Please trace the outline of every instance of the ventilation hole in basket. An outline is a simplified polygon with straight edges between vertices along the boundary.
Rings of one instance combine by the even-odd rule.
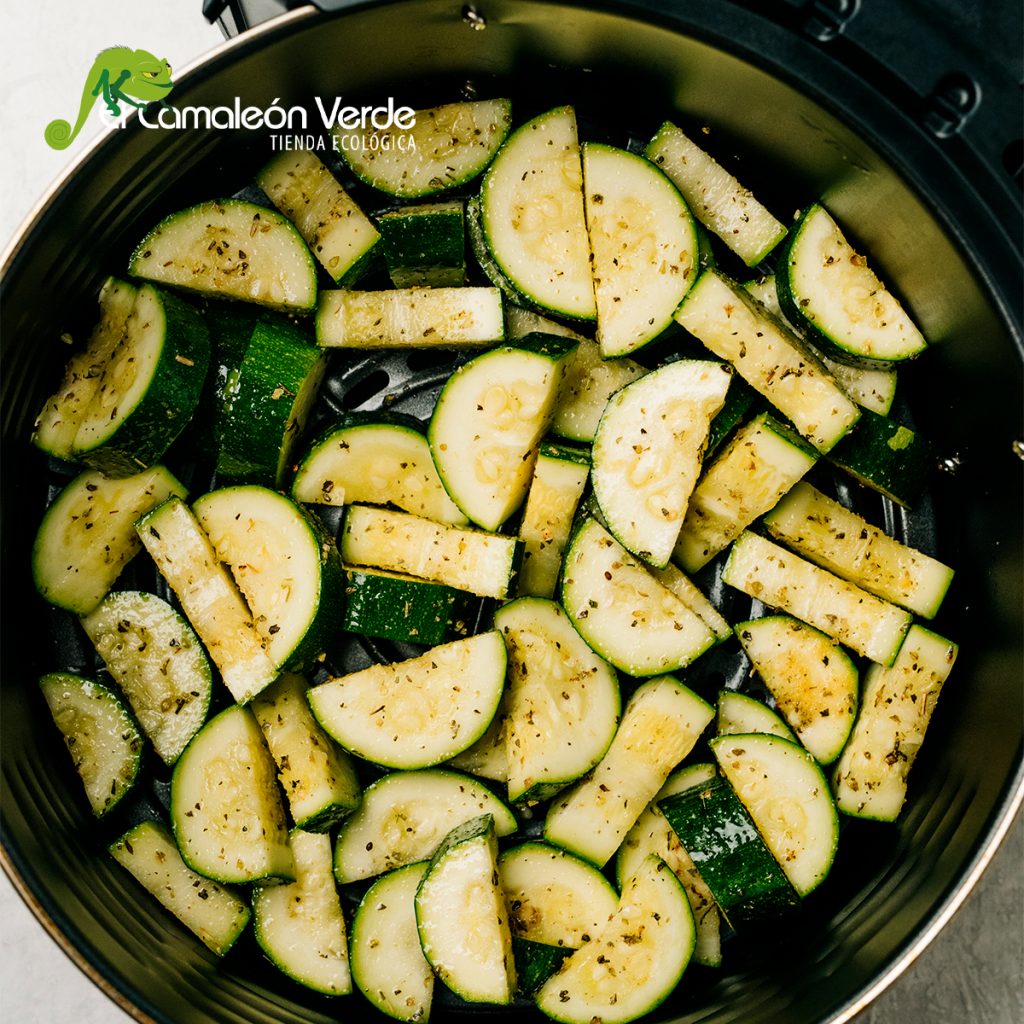
[[[352,385],[345,393],[344,403],[347,408],[353,410],[379,405],[381,398],[390,385],[390,375],[381,368],[373,371]]]
[[[432,349],[417,349],[409,352],[405,360],[408,368],[414,374],[422,371],[440,368],[449,368],[455,363],[458,357],[454,352]]]

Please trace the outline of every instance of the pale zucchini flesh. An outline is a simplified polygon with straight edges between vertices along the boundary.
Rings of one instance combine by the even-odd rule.
[[[716,733],[722,736],[751,733],[764,733],[797,742],[797,737],[779,714],[762,701],[751,695],[730,690],[725,690],[720,693],[717,706],[716,725]]]
[[[656,581],[676,596],[680,601],[703,621],[718,641],[724,641],[733,635],[733,628],[715,606],[681,569],[670,563],[663,568],[652,570],[651,574]]]
[[[506,685],[499,708],[484,734],[471,747],[447,761],[447,766],[460,771],[483,778],[507,784],[509,777],[509,763],[507,747],[508,721],[508,689]]]

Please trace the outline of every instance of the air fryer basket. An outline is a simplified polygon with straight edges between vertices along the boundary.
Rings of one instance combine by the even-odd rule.
[[[1021,801],[1021,572],[1020,401],[1021,395],[1020,256],[1013,237],[1013,193],[981,164],[970,177],[956,148],[946,151],[867,84],[821,57],[818,51],[721,0],[706,0],[694,14],[664,12],[641,0],[596,7],[495,0],[474,13],[445,0],[353,5],[339,16],[296,10],[232,42],[176,83],[174,105],[215,105],[237,95],[253,106],[387,95],[420,106],[468,93],[511,95],[520,113],[572,101],[589,133],[620,142],[649,133],[665,115],[709,128],[718,152],[738,159],[745,180],[780,214],[820,196],[876,258],[936,348],[901,374],[901,414],[937,443],[944,460],[926,500],[909,516],[853,489],[844,493],[911,542],[935,549],[959,571],[937,629],[961,643],[961,655],[912,776],[909,805],[896,825],[852,824],[845,829],[833,874],[796,920],[772,935],[730,941],[721,971],[692,971],[653,1020],[796,1024],[847,1019],[933,932],[974,881]],[[38,214],[7,261],[3,285],[3,472],[2,819],[5,865],[37,910],[91,974],[140,1018],[168,1022],[290,1022],[377,1019],[360,997],[330,1003],[266,969],[250,942],[219,963],[136,888],[103,851],[114,826],[91,821],[35,686],[39,674],[88,656],[70,621],[34,598],[27,558],[53,469],[26,444],[33,416],[59,371],[61,333],[79,335],[93,314],[95,292],[106,273],[120,267],[143,229],[174,208],[245,187],[268,148],[256,133],[147,131],[134,124],[105,138],[82,159]],[[423,417],[448,366],[444,357],[337,358],[322,409],[400,407]],[[709,657],[696,662],[688,681],[704,693],[736,678],[739,661]],[[444,1006],[434,1019],[535,1017],[534,1011]],[[338,669],[351,657],[389,656],[389,650],[337,651]],[[712,570],[702,581],[718,599],[728,601]],[[155,772],[147,796],[156,804],[166,795]]]

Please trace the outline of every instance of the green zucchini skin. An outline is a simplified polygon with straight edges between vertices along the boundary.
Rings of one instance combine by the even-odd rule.
[[[539,942],[512,935],[512,951],[516,967],[517,985],[519,994],[528,998],[532,997],[543,984],[558,971],[562,964],[575,950]]]
[[[419,287],[456,287],[465,284],[466,271],[465,208],[461,201],[406,207],[383,213],[377,219],[384,256],[392,282],[396,288]]]
[[[722,407],[711,421],[703,459],[705,464],[710,457],[730,436],[736,427],[745,420],[761,401],[757,392],[735,373],[732,378]]]
[[[798,896],[765,844],[747,812],[726,780],[719,776],[708,783],[660,801],[658,806],[692,859],[725,916],[736,927],[785,914],[800,903]]]

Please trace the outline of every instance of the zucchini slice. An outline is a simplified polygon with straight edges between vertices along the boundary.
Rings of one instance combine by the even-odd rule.
[[[522,556],[522,542],[515,538],[437,523],[410,514],[360,505],[348,507],[341,543],[342,558],[348,564],[372,567],[402,573],[437,582],[484,597],[504,598],[510,593]]]
[[[839,823],[836,807],[824,776],[811,754],[795,743],[765,734],[739,734],[710,740],[710,746],[721,770],[746,808],[755,824],[798,895],[804,897],[822,882],[831,868],[837,847]]]
[[[473,596],[442,584],[377,570],[348,568],[346,572],[346,602],[340,625],[344,630],[362,635],[432,646],[444,643],[467,635],[479,603]]]
[[[298,674],[286,673],[252,700],[251,708],[261,729],[268,748],[277,766],[279,783],[286,796],[293,821],[303,832],[325,832],[357,809],[361,802],[361,789],[353,763],[347,754],[333,743],[315,720],[307,700],[308,683]]]
[[[273,158],[256,176],[256,181],[273,203],[295,226],[317,260],[337,285],[354,284],[368,267],[381,240],[380,233],[318,157],[311,151],[284,151]]]
[[[487,248],[498,269],[527,304],[577,320],[593,321],[597,314],[591,270],[590,249],[585,220],[581,160],[575,114],[571,107],[560,107],[537,116],[516,130],[503,145],[483,179],[480,196],[480,225]]]
[[[672,593],[704,622],[714,635],[717,641],[724,641],[732,636],[733,628],[701,590],[678,568],[670,563],[662,569],[653,569],[651,574],[655,580]]]
[[[688,754],[714,716],[714,710],[679,681],[668,675],[643,683],[630,698],[613,741],[591,776],[551,803],[544,825],[544,838],[602,868],[677,765]]]
[[[839,359],[871,367],[901,362],[919,355],[927,346],[926,340],[899,303],[868,265],[866,259],[852,248],[839,226],[824,207],[814,204],[807,210],[792,231],[783,252],[776,283],[781,307],[791,320],[806,327],[825,350]]]
[[[318,345],[329,348],[356,349],[423,348],[481,348],[490,346],[504,339],[504,319],[501,293],[494,287],[455,287],[451,288],[406,288],[398,290],[372,291],[333,290],[322,292],[316,315],[316,336]]]
[[[909,613],[872,595],[753,533],[744,532],[733,546],[723,574],[723,581],[774,608],[778,608],[813,626],[867,658],[884,665],[892,665],[912,618]]]
[[[616,909],[617,894],[606,878],[594,867],[564,851],[540,842],[526,842],[505,850],[498,859],[499,878],[508,904],[512,935],[533,942],[575,950],[593,940]]]
[[[829,764],[837,758],[852,729],[858,701],[858,672],[850,658],[830,637],[795,619],[785,616],[770,616],[737,624],[736,633],[743,648],[763,682],[772,695],[780,711],[808,751],[822,764]]]
[[[327,995],[343,995],[353,991],[345,922],[332,871],[332,853],[330,836],[294,829],[289,838],[295,870],[295,881],[287,884],[255,886],[253,895],[254,933],[260,946],[273,963],[296,982]]]
[[[441,980],[466,1001],[506,1005],[512,1002],[515,991],[515,971],[508,910],[497,867],[498,851],[493,817],[484,815],[458,826],[448,834],[431,860],[415,895],[415,913],[423,954]]]
[[[127,322],[135,303],[137,286],[110,276],[99,291],[100,316],[83,349],[73,354],[67,364],[59,387],[45,402],[34,426],[32,441],[40,449],[61,459],[70,460],[75,455],[74,443],[80,424],[98,389],[106,366],[124,336]]]
[[[68,483],[49,507],[37,531],[32,550],[32,570],[36,589],[47,602],[78,614],[87,614],[96,608],[114,584],[124,567],[142,548],[134,526],[137,519],[172,495],[183,497],[187,492],[181,483],[164,467],[157,466],[127,478],[110,479],[95,471],[86,471]]]
[[[537,1006],[549,1017],[567,1024],[624,1024],[654,1009],[674,990],[689,962],[695,946],[695,922],[682,886],[668,865],[655,855],[646,858],[625,884],[616,912],[591,942],[566,959],[558,973],[546,982],[536,995]]]
[[[458,287],[465,284],[466,270],[466,243],[465,207],[462,199],[443,202],[403,207],[383,213],[377,219],[384,255],[392,282],[396,288],[427,287]]]
[[[195,872],[185,864],[169,829],[161,822],[146,820],[128,831],[109,847],[110,854],[123,867],[154,897],[218,956],[225,955],[245,929],[251,915],[249,906],[237,893]]]
[[[806,483],[799,483],[764,519],[764,525],[771,535],[800,554],[879,597],[906,608],[925,618],[933,618],[939,609],[954,575],[952,568],[898,541]]]
[[[717,161],[693,142],[681,129],[669,122],[665,122],[645,149],[645,155],[675,183],[695,216],[706,228],[718,237],[749,266],[754,266],[762,261],[786,235],[786,226],[779,221]]]
[[[355,175],[381,192],[401,198],[417,198],[433,195],[469,182],[488,166],[508,133],[511,121],[511,102],[504,98],[453,103],[415,111],[409,128],[397,124],[383,129],[364,124],[353,128],[338,126],[333,131],[339,152]]]
[[[471,747],[447,761],[447,766],[479,777],[507,784],[509,777],[509,763],[507,747],[508,719],[508,687],[506,686],[498,710],[484,734]]]
[[[590,467],[589,452],[563,445],[542,443],[539,449],[518,534],[524,545],[523,561],[519,579],[518,593],[522,596],[551,597],[555,592],[563,554],[580,499],[589,477]]]
[[[593,488],[603,515],[613,536],[629,551],[657,567],[665,567],[675,545],[700,468],[711,420],[723,405],[732,372],[728,365],[712,361],[678,360],[622,388],[610,399],[597,429],[593,449]]]
[[[337,881],[342,884],[369,878],[387,871],[431,857],[447,833],[458,825],[484,814],[492,816],[498,836],[510,835],[517,829],[516,818],[504,803],[480,782],[457,772],[440,769],[396,772],[384,776],[365,790],[361,807],[343,823],[336,842],[334,868]]]
[[[237,198],[204,202],[166,217],[141,240],[130,259],[129,273],[137,277],[218,298],[233,298],[279,309],[303,312],[314,309],[317,295],[316,266],[308,247],[294,226],[278,212]]]
[[[494,630],[430,649],[422,656],[391,665],[376,665],[323,683],[309,690],[310,707],[328,734],[356,755],[387,767],[405,769],[424,768],[440,763],[468,748],[483,734],[498,709],[506,672],[506,650],[500,634]]]
[[[428,432],[431,455],[446,490],[470,520],[491,531],[497,530],[525,499],[531,481],[538,443],[550,424],[555,398],[565,371],[565,359],[575,343],[568,339],[536,334],[512,346],[496,348],[459,367],[446,382],[438,398]]]
[[[908,775],[922,743],[942,688],[957,657],[958,645],[921,626],[913,625],[895,661],[889,669],[873,665],[866,674],[858,719],[833,773],[833,786],[839,808],[844,814],[883,821],[895,821],[905,801]]]
[[[697,786],[704,786],[716,776],[716,769],[711,764],[696,764],[673,773],[627,834],[617,853],[615,867],[617,881],[621,889],[649,855],[655,854],[667,863],[684,887],[694,918],[696,937],[693,959],[702,965],[714,967],[721,964],[720,915],[713,896],[684,847],[658,808],[658,801]]]
[[[710,890],[724,918],[735,928],[756,921],[774,919],[799,904],[799,898],[731,786],[723,777],[716,776],[705,784],[693,787],[659,801],[658,806]]]
[[[108,595],[100,605],[81,620],[83,628],[126,698],[143,731],[166,764],[172,764],[205,720],[211,699],[212,675],[210,663],[196,635],[185,619],[166,602],[151,594],[135,591],[120,591]]]
[[[300,464],[292,486],[292,495],[298,501],[315,504],[388,503],[413,514],[442,523],[465,526],[467,520],[445,491],[432,460],[428,443],[416,421],[395,415],[387,420],[355,414],[347,417],[317,440]]]
[[[273,878],[294,879],[294,860],[288,841],[285,813],[277,783],[275,765],[251,711],[235,704],[208,721],[177,760],[172,778],[170,811],[176,842],[188,867],[218,882],[238,883]]]
[[[216,471],[220,482],[253,483],[281,488],[292,469],[293,450],[303,434],[326,370],[327,355],[309,343],[305,333],[287,320],[264,315],[254,324],[236,373],[231,373],[226,381],[219,425]]]
[[[719,736],[752,733],[764,733],[797,742],[795,734],[777,713],[760,700],[750,695],[730,690],[722,690],[719,695],[717,707],[716,731]]]
[[[546,799],[585,774],[603,757],[616,732],[621,704],[617,677],[613,669],[589,648],[554,601],[538,598],[521,598],[501,607],[494,616],[494,625],[504,639],[508,654],[506,747],[508,766],[508,793],[510,801],[528,803]]]
[[[650,676],[687,666],[718,641],[713,629],[670,590],[658,582],[643,565],[625,550],[596,520],[587,517],[574,534],[565,557],[561,587],[561,602],[574,626],[592,648],[615,667],[635,676]]]
[[[705,270],[688,294],[676,314],[676,320],[716,355],[731,362],[740,375],[795,426],[798,432],[822,452],[830,451],[849,431],[862,413],[802,341],[780,322],[773,318],[742,287],[715,270]]]
[[[143,738],[133,718],[114,692],[98,683],[72,673],[54,672],[40,678],[40,687],[56,726],[61,733],[83,785],[93,814],[99,818],[110,812],[133,786],[140,767]]]
[[[379,1010],[390,1017],[413,1024],[427,1021],[430,1014],[434,984],[433,970],[423,955],[415,915],[415,894],[428,867],[427,862],[418,862],[388,873],[377,880],[367,891],[360,903],[352,922],[350,955],[353,980],[365,997]]]
[[[279,673],[254,622],[249,609],[226,568],[221,563],[209,539],[187,505],[179,498],[173,496],[137,521],[135,530],[160,571],[174,591],[185,614],[205,646],[223,681],[236,701],[244,703],[275,680]]]
[[[771,509],[787,491],[816,464],[818,453],[792,430],[767,413],[763,413],[738,430],[732,439],[706,466],[693,491],[672,556],[687,572],[697,572],[730,544],[759,516]]]
[[[654,339],[672,323],[672,316],[697,277],[698,240],[691,212],[674,184],[655,165],[635,154],[603,144],[587,143],[582,148],[585,212],[593,264],[594,289],[597,312],[597,338],[603,358],[627,355]]]
[[[518,993],[523,997],[532,999],[540,987],[554,974],[573,951],[572,949],[532,941],[513,934],[512,939],[512,949],[515,962]]]
[[[192,507],[197,520],[209,538],[218,562],[227,567],[251,611],[256,630],[265,642],[266,653],[279,670],[306,667],[322,652],[336,629],[344,601],[345,577],[337,547],[318,519],[284,496],[265,487],[252,485],[219,489],[200,497]]]

